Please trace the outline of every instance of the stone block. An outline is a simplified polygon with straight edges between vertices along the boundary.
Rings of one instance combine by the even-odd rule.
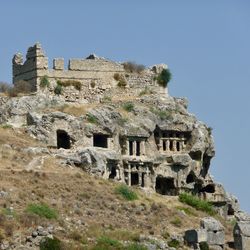
[[[215,232],[224,230],[224,229],[221,223],[212,217],[206,217],[202,219],[201,220],[200,225],[201,223],[201,228],[206,229],[208,231],[210,231]]]
[[[225,243],[225,235],[224,231],[220,231],[214,232],[211,231],[207,232],[207,243],[210,245],[224,245]]]
[[[64,70],[64,59],[62,58],[55,58],[53,61],[53,69],[56,70]]]
[[[185,238],[186,242],[190,244],[203,242],[206,241],[207,241],[207,234],[206,230],[200,229],[192,229],[194,230],[189,230],[185,232]]]
[[[250,222],[248,221],[240,221],[242,222],[237,222],[234,228],[234,232],[233,233],[234,235],[235,249],[240,250],[250,250]]]

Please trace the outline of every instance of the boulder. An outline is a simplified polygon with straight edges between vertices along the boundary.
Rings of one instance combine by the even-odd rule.
[[[234,239],[235,249],[240,250],[250,250],[250,221],[239,221],[241,222],[237,222],[235,226],[233,231]]]

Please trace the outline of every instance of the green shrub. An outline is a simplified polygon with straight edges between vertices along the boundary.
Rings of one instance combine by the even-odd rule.
[[[150,111],[160,118],[161,120],[170,119],[172,118],[171,113],[169,111],[165,110],[161,110],[153,108],[150,108]]]
[[[166,88],[168,84],[169,80],[170,81],[172,77],[172,75],[169,69],[163,69],[160,74],[156,77],[156,79],[159,85]]]
[[[16,213],[13,209],[7,208],[2,208],[1,211],[2,214],[7,216],[16,217]]]
[[[200,246],[200,250],[209,250],[209,246],[207,242],[202,242],[198,245]]]
[[[124,103],[122,106],[122,108],[128,112],[130,112],[134,110],[134,104],[130,102],[126,102],[128,103]]]
[[[4,129],[7,129],[12,128],[12,125],[8,124],[3,124],[0,126]]]
[[[151,94],[154,92],[147,87],[145,87],[144,90],[139,93],[139,97],[140,96]]]
[[[49,87],[50,84],[49,79],[47,75],[46,75],[42,77],[41,76],[40,83],[40,87],[42,88]]]
[[[111,102],[112,100],[113,99],[109,96],[104,96],[102,100],[102,102],[107,103]]]
[[[131,73],[142,73],[143,71],[144,69],[145,71],[145,66],[141,64],[138,64],[134,62],[126,62],[124,63],[123,64],[124,68],[126,72]]]
[[[195,208],[198,210],[204,211],[210,215],[214,215],[215,213],[215,211],[211,203],[206,201],[202,200],[195,196],[187,193],[181,193],[179,196],[179,200],[182,202]]]
[[[62,86],[60,84],[56,84],[58,85],[54,88],[54,93],[57,95],[61,95],[62,93]]]
[[[39,215],[37,216],[43,217],[49,219],[57,219],[58,215],[56,210],[49,207],[48,205],[44,204],[29,204],[27,207],[26,211],[29,213]]]
[[[97,244],[91,249],[94,250],[122,250],[124,249],[122,244],[118,241],[113,239],[108,238],[108,237],[103,236],[101,237],[97,240]]]
[[[90,86],[92,87],[90,88],[95,88],[96,84],[94,80],[91,80]]]
[[[137,194],[133,191],[127,186],[124,184],[125,185],[121,185],[116,188],[116,193],[119,194],[125,199],[130,201],[138,199],[138,198]]]
[[[48,237],[47,237],[43,239],[42,239],[39,246],[40,248],[40,250],[60,250],[64,249],[62,247],[61,241],[57,238],[55,237],[52,239]]]
[[[168,245],[169,247],[173,247],[178,248],[180,246],[180,242],[176,239],[171,239],[173,240],[168,241]]]
[[[182,224],[182,220],[181,222],[180,218],[176,217],[174,219],[170,221],[171,224],[177,227],[180,227]]]
[[[207,130],[208,130],[208,134],[211,136],[213,128],[212,127],[208,127]]]
[[[127,85],[127,83],[125,79],[122,79],[118,81],[117,86],[121,88],[125,88]]]
[[[82,86],[80,81],[74,80],[68,80],[64,81],[60,80],[57,80],[57,84],[62,86],[65,87],[73,86],[75,89],[80,91]]]
[[[196,216],[197,214],[193,211],[192,210],[190,207],[186,207],[178,206],[179,207],[175,207],[180,211],[182,211],[186,213],[187,215]]]
[[[98,120],[96,116],[92,114],[88,113],[90,114],[87,114],[87,121],[91,123],[96,124],[98,123]]]

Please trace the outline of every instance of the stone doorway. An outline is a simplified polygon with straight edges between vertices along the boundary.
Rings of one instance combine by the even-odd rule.
[[[157,193],[164,195],[177,195],[177,191],[175,186],[174,183],[174,179],[169,177],[167,177],[157,176],[156,181],[155,189]]]
[[[116,167],[115,166],[111,166],[110,169],[109,179],[115,179],[116,175]]]
[[[131,176],[131,186],[135,185],[139,185],[139,174],[135,172],[134,174],[132,171]]]
[[[99,147],[108,148],[108,137],[107,135],[99,134],[94,134],[93,137],[93,146],[95,147]]]
[[[70,137],[66,131],[62,130],[57,130],[57,147],[58,149],[62,148],[66,149],[70,149]]]

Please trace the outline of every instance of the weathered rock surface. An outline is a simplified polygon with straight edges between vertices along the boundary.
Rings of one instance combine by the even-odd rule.
[[[244,220],[246,221],[241,221],[237,222],[234,228],[234,241],[235,249],[240,250],[249,250],[250,248],[250,220],[248,221]]]
[[[185,239],[186,241],[190,246],[197,247],[203,242],[207,242],[211,249],[223,249],[225,242],[225,234],[224,229],[221,223],[212,217],[206,217],[202,219],[201,220],[200,225],[200,229],[195,229],[186,231],[185,234]]]

